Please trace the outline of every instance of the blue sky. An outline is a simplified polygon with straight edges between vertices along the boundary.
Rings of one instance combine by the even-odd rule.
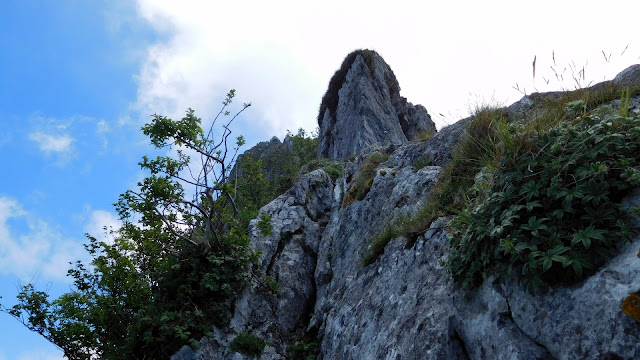
[[[86,231],[99,237],[103,226],[118,226],[112,203],[144,176],[136,162],[153,151],[139,129],[153,112],[177,118],[190,106],[208,124],[229,88],[238,89],[237,103],[250,102],[254,104],[238,122],[235,131],[248,139],[248,146],[298,128],[314,129],[316,111],[330,78],[348,52],[358,48],[375,48],[391,65],[409,102],[424,104],[440,127],[460,119],[479,103],[495,102],[509,104],[522,96],[513,85],[530,92],[576,87],[569,74],[585,67],[585,84],[609,79],[629,65],[640,62],[640,45],[632,39],[631,22],[627,25],[618,9],[625,8],[627,13],[639,13],[637,1],[614,1],[605,7],[592,7],[584,2],[540,1],[526,9],[507,1],[468,2],[456,5],[421,5],[400,1],[391,8],[388,2],[324,2],[320,5],[303,5],[299,2],[248,2],[241,7],[233,2],[205,5],[200,1],[0,0],[0,161],[5,176],[0,176],[0,295],[5,306],[14,302],[18,284],[35,280],[37,286],[58,294],[70,288],[66,278],[67,262],[85,258],[82,245]],[[62,359],[61,352],[4,314],[0,314],[0,359]],[[565,68],[565,80],[552,79],[553,53],[559,73]],[[532,78],[531,63],[535,55],[538,62],[537,79]]]

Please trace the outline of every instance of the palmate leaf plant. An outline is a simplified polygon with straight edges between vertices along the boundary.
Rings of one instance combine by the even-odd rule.
[[[447,269],[465,289],[481,283],[484,278],[496,273],[502,280],[517,276],[527,290],[532,291],[540,284],[572,283],[592,273],[610,257],[622,243],[630,240],[634,232],[629,222],[631,210],[620,209],[620,201],[631,189],[640,185],[640,118],[636,116],[584,114],[572,122],[563,122],[547,132],[534,136],[535,146],[524,153],[505,150],[500,168],[494,173],[492,191],[475,201],[452,222],[451,244],[452,250],[446,262]]]

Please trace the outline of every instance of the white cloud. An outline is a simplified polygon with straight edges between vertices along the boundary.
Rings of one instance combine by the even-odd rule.
[[[100,119],[96,124],[96,132],[99,134],[105,133],[110,131],[110,128],[108,123],[103,119]]]
[[[420,2],[399,1],[390,6],[388,2],[358,1],[292,2],[288,1],[207,3],[195,0],[176,1],[138,0],[138,15],[165,36],[161,41],[148,48],[145,62],[137,78],[139,86],[136,107],[144,118],[155,112],[172,117],[182,116],[186,107],[192,107],[203,117],[215,113],[221,98],[230,87],[237,88],[239,96],[255,105],[247,117],[253,122],[248,127],[267,134],[264,139],[301,126],[312,130],[316,125],[316,112],[330,78],[348,52],[358,48],[372,48],[378,51],[392,67],[408,100],[425,105],[431,113],[466,115],[470,97],[477,96],[509,103],[523,96],[511,87],[517,83],[529,92],[571,86],[571,80],[564,84],[543,84],[542,75],[550,76],[551,55],[554,50],[560,68],[574,61],[579,68],[586,63],[587,78],[597,81],[612,77],[640,57],[640,44],[632,42],[631,34],[618,27],[590,26],[599,19],[619,18],[617,6],[597,6],[575,1],[562,2],[543,0],[527,5],[516,6],[511,1],[459,2]],[[539,76],[533,81],[531,64],[537,55]],[[612,62],[605,63],[601,50],[614,53]],[[640,4],[626,2],[623,7],[629,12]],[[624,57],[619,55],[628,43],[629,47]]]
[[[51,153],[65,153],[71,150],[74,139],[70,135],[66,134],[49,134],[41,131],[37,131],[29,134],[29,138],[37,143],[41,151],[42,151],[48,154]]]
[[[81,245],[77,242],[64,238],[61,234],[46,223],[24,210],[18,202],[8,197],[0,197],[0,273],[14,275],[25,281],[35,277],[46,280],[64,280],[69,267],[69,263],[84,257],[85,253]]]
[[[109,243],[113,240],[109,232],[112,230],[118,230],[122,224],[117,215],[111,212],[102,210],[92,210],[89,216],[89,219],[84,228],[85,232],[99,240]]]

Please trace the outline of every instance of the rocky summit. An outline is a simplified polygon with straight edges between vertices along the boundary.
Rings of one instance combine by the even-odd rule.
[[[426,109],[420,105],[415,106],[400,96],[400,87],[392,70],[379,54],[370,50],[359,50],[347,55],[340,68],[331,79],[329,87],[322,100],[318,117],[320,140],[318,156],[334,159],[343,159],[369,149],[371,145],[387,143],[400,145],[415,139],[424,133],[435,132],[435,125]]]
[[[581,281],[555,284],[527,292],[516,278],[502,280],[490,273],[475,287],[464,289],[447,271],[444,260],[450,255],[451,216],[438,217],[418,231],[392,234],[374,259],[362,261],[372,250],[372,241],[394,224],[402,223],[422,210],[441,179],[452,174],[446,170],[474,119],[469,118],[443,129],[425,141],[412,141],[422,132],[436,132],[425,107],[412,105],[399,95],[399,86],[388,64],[374,51],[362,50],[350,54],[332,80],[320,108],[319,156],[335,159],[349,159],[341,176],[334,180],[321,168],[301,176],[293,187],[262,208],[250,227],[251,246],[262,253],[254,272],[264,275],[250,284],[235,303],[233,316],[227,328],[214,328],[214,336],[203,338],[198,349],[183,347],[172,360],[202,359],[387,359],[391,360],[446,359],[472,360],[489,359],[640,359],[640,321],[622,311],[623,300],[640,289],[639,235],[618,247],[606,263]],[[539,111],[544,102],[564,94],[531,94],[504,110],[505,118],[525,122]],[[639,115],[640,97],[632,95],[628,100],[618,97],[602,101],[603,111],[571,102],[582,116],[609,111]],[[624,71],[613,81],[595,86],[600,87],[639,84],[638,65]],[[259,353],[242,352],[239,339],[261,343]],[[640,192],[628,193],[622,201],[627,206],[640,206]],[[272,229],[266,233],[258,224],[268,214]]]

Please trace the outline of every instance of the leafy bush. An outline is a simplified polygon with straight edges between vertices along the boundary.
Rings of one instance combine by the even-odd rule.
[[[463,288],[479,284],[482,279],[496,272],[503,278],[519,274],[526,289],[531,291],[539,284],[576,281],[591,273],[613,254],[620,242],[629,240],[632,235],[627,213],[620,209],[619,202],[629,189],[640,184],[640,118],[636,117],[586,115],[571,122],[564,122],[552,130],[533,137],[535,147],[525,151],[506,148],[500,169],[492,176],[493,182],[490,193],[479,197],[454,219],[451,240],[452,250],[446,263],[454,278],[462,282]]]
[[[256,216],[259,209],[292,187],[298,179],[300,169],[316,159],[318,142],[316,134],[309,135],[304,129],[299,129],[295,135],[289,131],[287,135],[291,142],[291,148],[282,147],[265,153],[253,153],[249,151],[239,157],[237,164],[239,175],[232,182],[237,192],[237,201],[240,208],[246,209],[247,214],[243,217],[247,223]]]
[[[388,160],[389,156],[390,155],[379,152],[373,152],[367,156],[359,167],[358,174],[348,193],[347,193],[343,202],[343,208],[347,207],[356,200],[360,201],[363,200],[368,193],[372,186],[378,165]]]
[[[231,342],[230,346],[232,351],[241,353],[248,356],[255,357],[261,357],[264,348],[267,344],[264,340],[252,334],[241,333]]]
[[[288,350],[288,359],[293,360],[316,360],[317,344],[314,342],[309,343],[301,342],[296,342],[288,347],[287,352]]]
[[[610,115],[614,112],[604,110],[600,105],[619,98],[620,90],[613,82],[565,93],[558,97],[550,97],[543,100],[532,99],[540,103],[526,119],[514,119],[503,109],[492,107],[477,108],[464,133],[454,150],[452,160],[444,166],[437,182],[431,190],[422,208],[412,216],[398,221],[390,226],[396,228],[394,232],[385,231],[374,239],[375,243],[387,243],[390,239],[385,237],[392,233],[409,238],[408,246],[412,246],[418,236],[426,231],[431,223],[441,216],[455,215],[471,206],[470,202],[477,194],[470,193],[476,181],[476,175],[483,169],[490,171],[504,165],[501,160],[513,161],[536,146],[533,141],[537,136],[543,134],[564,121],[569,121],[580,115],[593,111],[601,116]],[[626,89],[623,95],[619,113],[623,114],[627,97],[640,94],[640,88]],[[503,158],[506,149],[511,153],[511,157]]]
[[[260,230],[263,235],[263,236],[267,236],[271,235],[273,227],[270,215],[267,213],[263,213],[265,214],[262,214],[257,224],[258,229]]]
[[[203,131],[200,120],[190,108],[185,117],[176,121],[157,115],[142,130],[157,148],[175,147],[178,157],[158,156],[155,160],[144,156],[140,166],[151,173],[137,187],[122,194],[115,206],[124,225],[109,234],[113,241],[107,244],[89,235],[85,247],[91,260],[90,265],[78,261],[68,274],[74,281],[70,291],[51,301],[46,292],[36,290],[32,284],[24,286],[18,296],[18,304],[10,308],[0,306],[0,310],[8,313],[61,349],[68,359],[122,359],[124,353],[128,359],[159,359],[173,353],[186,344],[197,347],[201,338],[211,334],[211,324],[222,326],[229,320],[231,302],[248,279],[249,264],[256,261],[257,255],[250,251],[246,228],[238,218],[240,210],[234,200],[235,195],[227,178],[237,149],[227,148],[226,139],[232,134],[228,124],[250,104],[246,105],[223,125],[223,131],[217,134],[213,129]],[[192,163],[184,152],[185,148],[200,155],[201,163]],[[232,90],[225,100],[220,114],[230,114],[225,109],[235,94]],[[245,143],[240,136],[236,145]]]

